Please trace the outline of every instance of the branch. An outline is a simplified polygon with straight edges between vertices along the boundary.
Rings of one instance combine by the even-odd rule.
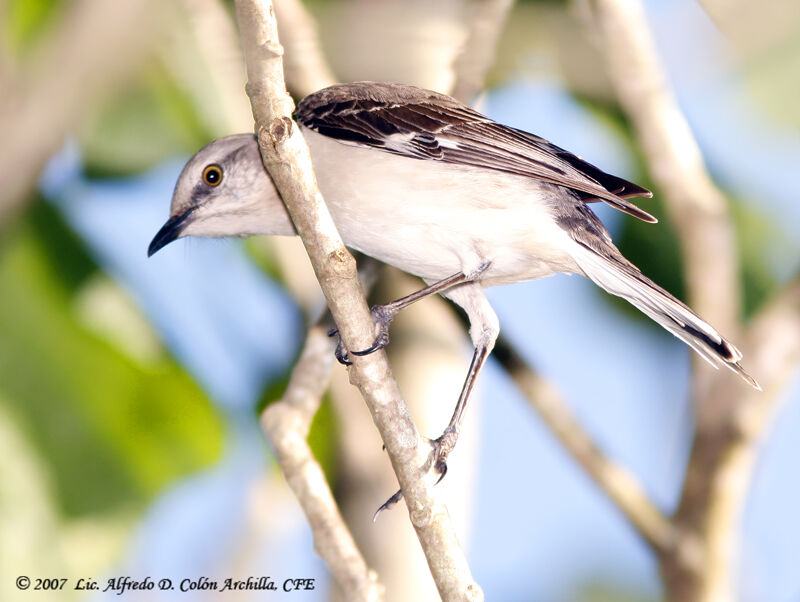
[[[327,564],[347,600],[383,600],[384,587],[378,583],[376,574],[368,568],[341,516],[321,468],[314,458],[306,440],[312,419],[317,410],[330,378],[334,344],[321,326],[310,328],[301,356],[293,369],[287,389],[282,399],[268,406],[261,415],[262,426],[273,444],[284,476],[301,505],[311,527],[317,551]]]
[[[329,312],[325,312],[319,321],[308,330],[304,347],[292,371],[287,388],[281,400],[267,406],[261,415],[261,423],[266,435],[272,443],[284,477],[305,513],[314,537],[316,550],[327,564],[347,600],[383,600],[386,587],[379,582],[375,571],[369,569],[343,518],[321,468],[312,453],[307,441],[310,426],[330,382],[335,344],[327,334],[331,321]],[[377,278],[377,261],[367,257],[362,257],[359,274],[364,290],[370,290]]]
[[[497,45],[509,12],[515,0],[482,0],[475,8],[469,32],[463,48],[454,63],[453,67],[455,78],[451,95],[465,103],[469,104],[485,85],[486,74],[494,61]]]
[[[747,331],[746,342],[744,348],[752,357],[752,363],[762,382],[766,397],[773,398],[783,390],[796,370],[800,361],[800,339],[797,335],[800,330],[800,275],[796,275],[792,281],[770,302],[758,312]],[[764,396],[755,394],[751,399],[760,401]],[[743,421],[748,424],[749,419]]]
[[[359,285],[354,261],[344,246],[316,185],[307,146],[290,117],[294,105],[285,90],[281,58],[283,51],[277,36],[277,26],[270,1],[236,0],[236,11],[245,54],[248,77],[247,91],[251,101],[262,158],[282,197],[302,239],[344,343],[348,349],[367,348],[374,338],[374,325]],[[359,387],[382,437],[406,500],[411,518],[441,597],[446,600],[483,598],[482,591],[472,578],[466,559],[459,546],[445,509],[432,495],[432,486],[419,478],[419,469],[427,460],[427,445],[423,444],[402,400],[384,353],[380,351],[365,357],[355,357],[350,372],[351,382]]]
[[[406,516],[397,510],[381,513],[378,527],[362,519],[376,512],[375,492],[396,490],[396,478],[385,467],[386,461],[377,432],[357,390],[348,384],[342,371],[336,370],[329,390],[339,422],[338,450],[340,495],[336,499],[357,543],[394,600],[431,600],[437,598],[436,587]],[[394,375],[400,385],[418,429],[424,434],[439,433],[452,412],[451,398],[463,383],[465,372],[465,332],[450,303],[440,297],[432,297],[401,312],[392,323],[391,343],[387,350]],[[457,454],[458,470],[449,471],[446,480],[435,488],[445,503],[460,537],[469,532],[471,509],[474,505],[473,486],[478,424],[478,420],[466,420],[460,436]],[[396,299],[420,288],[418,279],[384,266],[374,294],[375,299]],[[470,398],[470,418],[477,418],[475,402],[481,403],[480,397]]]
[[[754,373],[763,381],[764,395],[748,389],[725,373],[707,373],[695,388],[696,432],[681,499],[672,522],[682,535],[674,553],[661,554],[660,562],[668,599],[705,601],[735,599],[734,585],[740,516],[749,490],[758,440],[765,433],[773,399],[797,364],[800,342],[789,340],[798,326],[798,285],[796,280],[751,326],[742,349]],[[622,105],[633,123],[648,160],[654,178],[667,197],[667,210],[682,243],[690,295],[698,312],[729,333],[738,331],[739,292],[734,234],[726,200],[709,178],[696,143],[665,81],[640,2],[633,0],[595,0],[596,14],[611,77]]]
[[[701,556],[666,563],[667,579],[678,586],[688,581],[684,572],[689,572],[702,590],[699,595],[692,591],[690,598],[706,601],[737,598],[733,589],[738,560],[740,521],[749,493],[760,445],[778,410],[775,403],[800,366],[800,304],[800,276],[797,276],[775,299],[760,310],[748,329],[742,349],[758,375],[765,392],[736,389],[736,382],[721,380],[715,382],[706,400],[732,399],[736,401],[732,414],[719,419],[715,430],[708,429],[703,436],[696,439],[676,519],[680,524],[694,526],[702,538],[704,546]],[[678,590],[673,598],[678,600],[687,599],[685,590]]]
[[[321,324],[332,323],[328,312],[307,331],[303,352],[293,369],[287,389],[282,399],[271,404],[262,412],[261,425],[271,443],[285,479],[308,519],[317,551],[326,563],[347,600],[381,600],[386,586],[378,582],[375,571],[369,569],[341,513],[323,473],[307,443],[308,430],[330,380],[334,347]],[[244,62],[233,18],[218,0],[183,0],[186,15],[184,28],[177,31],[190,34],[178,36],[164,56],[174,75],[185,87],[199,107],[208,127],[221,135],[245,129],[236,125],[246,116],[253,123],[248,99],[240,94],[245,84]],[[307,319],[318,312],[320,295],[317,281],[307,262],[305,251],[292,239],[272,238],[263,241],[269,244],[280,266],[282,282],[301,306]],[[365,256],[358,264],[365,290],[369,290],[374,282],[377,262]]]
[[[161,57],[175,80],[191,98],[206,129],[215,137],[219,137],[248,130],[252,119],[248,100],[241,93],[245,83],[244,65],[237,32],[231,14],[220,0],[181,0],[176,4],[179,14],[167,44],[162,45],[159,49]]]
[[[300,0],[273,0],[278,23],[278,34],[287,50],[284,63],[287,85],[296,96],[302,97],[333,84],[338,81],[329,67],[321,48],[319,37],[315,21]]]
[[[632,123],[647,159],[652,176],[666,198],[666,209],[682,247],[689,296],[694,309],[722,332],[733,338],[738,331],[740,289],[734,231],[725,197],[713,183],[706,170],[699,148],[666,80],[641,3],[636,0],[595,0],[596,20],[600,35],[600,44],[606,56],[609,73],[619,101]]]
[[[555,387],[533,371],[509,342],[501,336],[496,345],[493,355],[520,389],[565,449],[582,467],[626,517],[637,531],[655,551],[662,553],[672,550],[677,540],[676,532],[670,521],[653,503],[636,477],[624,467],[608,458],[577,422],[560,394]]]

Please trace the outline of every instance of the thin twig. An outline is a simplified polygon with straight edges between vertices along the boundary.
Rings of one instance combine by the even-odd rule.
[[[302,239],[345,345],[349,349],[367,348],[374,337],[374,325],[359,285],[354,261],[344,246],[317,187],[306,144],[290,117],[294,105],[285,90],[281,57],[283,52],[278,39],[275,18],[270,1],[236,0],[236,11],[247,64],[248,86],[262,158],[282,197]],[[351,381],[360,389],[381,435],[404,494],[411,518],[441,597],[446,600],[483,599],[482,591],[473,579],[444,507],[432,494],[432,485],[419,478],[419,468],[425,464],[428,454],[401,398],[384,353],[380,351],[365,357],[355,359],[350,371]]]
[[[451,95],[465,103],[470,103],[485,85],[486,74],[494,62],[498,42],[508,15],[515,0],[481,0],[475,7],[467,39],[453,66],[455,81],[453,85]]]
[[[506,338],[500,338],[495,348],[494,356],[518,386],[568,453],[576,460],[626,517],[645,540],[657,551],[663,553],[672,550],[677,540],[677,535],[671,523],[650,499],[637,477],[621,465],[608,458],[591,439],[584,429],[578,424],[558,390],[533,371]]]
[[[310,328],[301,356],[293,368],[287,389],[281,400],[269,405],[262,414],[262,425],[273,445],[284,476],[301,505],[311,527],[317,551],[326,562],[347,600],[382,600],[384,590],[375,573],[369,569],[342,518],[321,468],[314,458],[306,440],[312,419],[317,410],[330,378],[334,346],[322,325]]]

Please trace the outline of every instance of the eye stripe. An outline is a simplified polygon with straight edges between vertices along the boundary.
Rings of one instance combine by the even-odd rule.
[[[214,187],[218,186],[221,182],[223,177],[223,170],[218,164],[212,163],[205,167],[202,173],[202,178],[205,184]]]

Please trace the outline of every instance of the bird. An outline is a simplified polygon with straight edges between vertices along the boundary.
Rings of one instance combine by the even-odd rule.
[[[390,320],[403,308],[431,294],[440,293],[462,308],[468,317],[474,354],[451,420],[440,437],[432,441],[432,463],[441,480],[447,470],[446,459],[455,446],[470,392],[499,335],[499,321],[484,292],[487,287],[537,279],[560,273],[584,275],[610,294],[623,298],[689,346],[712,366],[728,368],[757,390],[761,386],[741,367],[742,352],[686,305],[651,280],[621,254],[590,205],[599,201],[647,223],[657,223],[657,219],[627,199],[653,196],[649,190],[607,172],[536,135],[498,123],[449,96],[409,85],[369,81],[332,85],[300,100],[293,116],[309,146],[317,183],[346,246],[421,278],[428,286],[408,296],[371,309],[379,332],[372,347],[348,353],[361,356],[387,345]],[[169,219],[152,239],[148,256],[182,236],[211,237],[296,234],[295,228],[262,162],[254,134],[237,134],[213,141],[196,153],[184,166],[174,189]],[[340,349],[336,356],[346,364],[348,351]]]

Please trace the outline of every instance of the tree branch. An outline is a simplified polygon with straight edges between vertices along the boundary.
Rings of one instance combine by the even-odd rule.
[[[736,556],[741,512],[749,490],[757,444],[766,429],[773,399],[797,364],[800,344],[789,335],[799,324],[797,280],[751,325],[742,347],[747,363],[765,387],[764,395],[748,389],[725,372],[704,372],[702,379],[695,379],[696,433],[681,497],[673,522],[681,537],[674,551],[660,554],[661,569],[669,599],[706,601],[735,599]],[[655,180],[667,198],[667,209],[683,248],[690,295],[696,309],[726,333],[737,333],[740,295],[734,234],[726,200],[708,177],[696,142],[667,85],[649,31],[641,4],[633,0],[595,0],[597,22],[611,77],[619,99],[634,126]]]
[[[538,413],[565,449],[589,475],[626,517],[647,543],[657,551],[663,553],[672,550],[677,540],[677,534],[669,519],[655,506],[635,475],[618,463],[609,459],[576,421],[563,398],[553,385],[534,372],[516,350],[505,338],[500,338],[495,348],[494,356],[527,398],[530,404]]]
[[[689,295],[692,307],[728,336],[735,337],[738,332],[740,291],[735,237],[726,199],[709,177],[699,148],[666,80],[641,3],[636,0],[595,0],[594,5],[601,46],[606,57],[610,76],[620,103],[633,124],[638,140],[645,153],[652,176],[665,197],[668,215],[682,246]]]
[[[345,345],[350,349],[367,348],[374,338],[374,325],[359,285],[354,261],[344,246],[316,185],[307,146],[290,117],[293,104],[285,89],[281,57],[283,52],[277,37],[277,26],[270,1],[236,0],[236,12],[245,52],[248,76],[247,90],[251,101],[263,162],[278,188],[305,246]],[[465,557],[459,546],[445,509],[432,495],[432,486],[419,478],[419,467],[424,465],[428,455],[392,377],[385,353],[380,351],[365,357],[355,357],[350,372],[351,382],[359,387],[381,435],[404,494],[411,518],[440,594],[446,600],[483,598],[482,590],[473,580]]]
[[[281,400],[269,405],[262,414],[262,426],[273,444],[284,476],[301,505],[313,532],[316,550],[326,562],[347,600],[379,600],[383,598],[384,588],[377,580],[377,575],[368,568],[341,516],[321,468],[314,458],[306,440],[312,419],[319,407],[321,399],[329,383],[334,346],[323,327],[315,326],[310,329],[301,355],[293,369],[287,389]]]
[[[775,403],[800,366],[800,312],[800,276],[798,276],[772,301],[760,310],[747,330],[742,351],[746,354],[764,389],[763,393],[737,387],[737,381],[715,380],[706,400],[731,399],[735,401],[731,415],[720,416],[713,430],[709,428],[696,437],[679,506],[675,518],[676,523],[697,532],[703,547],[689,557],[667,558],[662,564],[668,586],[672,585],[675,600],[685,599],[688,592],[694,599],[711,602],[722,599],[735,599],[735,577],[738,567],[740,521],[752,482],[752,477],[760,445],[778,409]],[[683,588],[694,587],[695,591]]]
[[[485,85],[486,75],[494,61],[498,42],[508,15],[515,0],[482,0],[475,8],[467,39],[453,66],[455,78],[451,95],[465,103],[469,104]]]
[[[278,23],[278,35],[287,50],[284,63],[287,86],[297,97],[302,97],[338,82],[328,64],[321,49],[316,23],[300,0],[273,0]]]

